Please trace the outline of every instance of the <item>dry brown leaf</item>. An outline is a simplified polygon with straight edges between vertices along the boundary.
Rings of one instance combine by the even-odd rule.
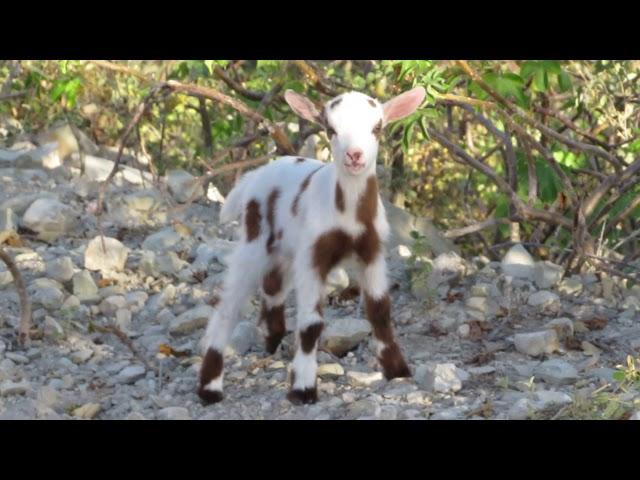
[[[103,279],[98,280],[97,285],[99,288],[103,288],[114,285],[114,280],[106,278],[101,278]]]
[[[453,303],[457,300],[461,300],[464,296],[462,292],[460,292],[452,293],[450,290],[447,294],[447,298],[446,299],[447,303]]]
[[[468,362],[464,362],[468,364],[482,365],[486,364],[493,360],[495,358],[495,354],[492,352],[483,352],[471,358]]]
[[[486,335],[483,326],[482,322],[475,320],[473,320],[468,323],[470,329],[468,337],[470,340],[477,341],[484,339]]]
[[[581,350],[581,341],[578,339],[574,337],[566,337],[564,341],[564,345],[566,349],[571,350]]]
[[[595,317],[588,320],[583,320],[583,322],[587,327],[590,330],[600,330],[604,329],[607,325],[608,323],[608,319],[604,317]]]
[[[190,351],[187,350],[183,351],[178,351],[174,349],[169,345],[165,344],[160,344],[159,349],[158,347],[158,352],[167,356],[171,356],[179,358],[182,357],[187,357],[191,355]]]

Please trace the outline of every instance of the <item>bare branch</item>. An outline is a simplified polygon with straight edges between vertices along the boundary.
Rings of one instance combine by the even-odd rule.
[[[22,275],[13,260],[0,245],[0,259],[4,262],[11,273],[19,296],[21,312],[18,334],[19,343],[24,346],[28,346],[30,340],[29,335],[31,324],[31,320],[32,316],[31,311],[31,305],[28,296],[26,287]]]

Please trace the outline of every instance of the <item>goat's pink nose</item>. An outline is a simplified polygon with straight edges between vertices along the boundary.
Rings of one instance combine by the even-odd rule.
[[[346,153],[347,157],[353,162],[358,163],[360,163],[363,153],[361,149],[353,148],[355,149],[348,149]]]

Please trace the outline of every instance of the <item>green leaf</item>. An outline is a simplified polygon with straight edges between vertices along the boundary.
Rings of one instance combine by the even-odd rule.
[[[547,73],[544,69],[539,69],[535,72],[532,85],[536,91],[541,92],[545,92],[548,88],[548,78]]]
[[[619,382],[621,382],[625,380],[625,372],[623,371],[617,371],[613,373],[613,379]]]
[[[572,86],[572,83],[570,77],[566,72],[562,71],[558,76],[558,84],[561,92],[565,92],[571,90]]]
[[[547,72],[555,75],[559,75],[562,71],[560,62],[556,60],[543,60],[541,63],[543,68]]]

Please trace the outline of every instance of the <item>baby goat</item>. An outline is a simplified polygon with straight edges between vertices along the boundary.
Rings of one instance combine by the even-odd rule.
[[[379,137],[384,125],[412,114],[425,99],[425,89],[418,87],[397,96],[383,104],[361,93],[349,92],[332,99],[320,112],[309,99],[290,90],[285,93],[285,99],[296,114],[325,128],[331,140],[333,162],[326,164],[314,159],[287,156],[245,174],[229,195],[221,211],[221,222],[230,221],[242,215],[242,238],[228,261],[229,268],[215,312],[210,319],[203,341],[205,354],[200,373],[199,395],[206,404],[222,400],[223,352],[238,318],[241,307],[261,282],[262,303],[261,316],[267,327],[266,349],[270,354],[275,352],[286,332],[284,314],[286,296],[295,285],[297,312],[296,351],[292,366],[291,389],[286,398],[296,404],[317,402],[316,377],[317,364],[316,357],[317,346],[324,325],[322,311],[324,286],[328,275],[334,267],[348,260],[358,269],[359,283],[364,294],[366,315],[372,326],[378,358],[386,378],[410,377],[411,373],[394,338],[390,315],[390,302],[383,245],[389,235],[389,227],[379,195],[375,172]]]

